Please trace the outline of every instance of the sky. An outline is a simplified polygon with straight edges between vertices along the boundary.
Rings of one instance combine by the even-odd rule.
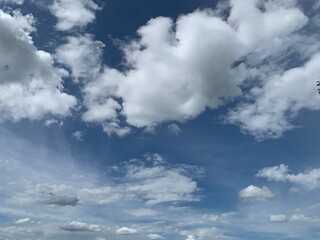
[[[0,239],[7,240],[287,240],[315,240],[320,238],[320,166],[319,162],[320,122],[320,98],[316,83],[320,75],[320,0],[87,0],[0,0]]]

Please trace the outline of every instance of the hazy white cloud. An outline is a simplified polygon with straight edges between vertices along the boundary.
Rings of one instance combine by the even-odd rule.
[[[287,222],[288,220],[287,216],[283,214],[280,214],[276,215],[270,215],[269,218],[269,222],[274,223],[280,223]]]
[[[71,76],[73,77],[75,81],[79,81],[86,82],[91,80],[92,82],[98,76],[101,66],[102,48],[105,46],[102,42],[94,40],[92,35],[87,34],[79,36],[71,36],[67,38],[65,43],[59,46],[56,50],[55,58],[56,58],[58,62],[63,64],[69,68],[71,72]]]
[[[70,110],[77,102],[75,98],[63,92],[63,83],[61,70],[54,67],[54,63],[52,57],[49,53],[43,51],[37,50],[33,43],[30,35],[35,29],[33,26],[35,20],[32,15],[23,15],[19,12],[15,11],[10,15],[0,10],[0,29],[1,33],[0,40],[0,75],[2,80],[0,84],[0,121],[7,120],[17,121],[24,118],[35,119],[41,119],[48,114],[53,114],[65,116],[70,114]]]
[[[5,3],[12,4],[19,4],[20,5],[24,3],[24,0],[2,0],[2,4],[3,3],[7,4]]]
[[[126,192],[136,194],[146,201],[146,204],[152,205],[154,204],[187,201],[196,201],[200,199],[195,194],[198,191],[197,182],[192,179],[192,174],[195,174],[195,169],[184,166],[173,167],[165,163],[167,162],[160,163],[156,161],[151,162],[151,165],[139,160],[134,160],[132,161],[128,161],[125,165],[125,171],[126,173],[125,178],[127,183],[125,186]]]
[[[274,197],[274,195],[270,189],[268,187],[264,186],[261,188],[251,185],[241,190],[239,193],[240,198],[251,200],[254,200],[263,201]]]
[[[31,222],[31,219],[29,218],[22,218],[24,219],[20,219],[16,221],[15,220],[15,224],[23,224]]]
[[[78,1],[70,0],[53,0],[53,3],[49,7],[52,14],[56,17],[58,21],[56,25],[56,28],[61,31],[66,31],[70,30],[75,27],[84,27],[95,20],[95,11],[102,9],[92,0],[76,0]]]
[[[282,214],[279,214],[275,215],[270,215],[269,217],[269,221],[273,223],[282,223],[291,221],[302,222],[306,222],[306,223],[310,222],[310,223],[314,222],[318,222],[319,220],[319,218],[311,216],[309,216],[302,214],[296,214],[289,216]]]
[[[63,126],[63,122],[56,119],[48,119],[44,122],[47,127],[49,127],[55,124],[57,124],[61,126],[62,124]]]
[[[295,174],[291,174],[290,175],[288,166],[284,165],[285,164],[281,164],[278,166],[264,168],[257,173],[257,176],[266,178],[270,181],[283,182],[289,182],[298,186],[301,186],[308,189],[314,189],[319,187],[320,185],[320,169],[314,169],[308,170],[302,173]]]
[[[137,233],[137,230],[133,228],[123,227],[120,228],[116,230],[116,234],[123,235],[133,235]]]
[[[152,240],[161,240],[166,239],[164,237],[158,234],[151,233],[153,234],[149,234],[147,237]]]
[[[69,223],[68,224],[61,227],[60,227],[62,230],[74,232],[92,231],[93,232],[101,231],[101,227],[99,225],[93,224],[88,224],[83,222],[73,221]]]
[[[174,135],[178,135],[182,132],[181,131],[180,127],[176,124],[169,124],[171,125],[167,125],[169,126],[167,127],[170,133]]]
[[[45,193],[41,200],[40,199],[41,203],[50,205],[65,206],[74,206],[78,204],[79,200],[75,195],[57,195],[51,192],[49,193]]]
[[[126,212],[131,215],[137,217],[145,217],[156,216],[161,214],[161,212],[151,209],[145,208],[141,208],[139,209],[135,209],[127,211]]]
[[[188,235],[186,239],[187,240],[196,240],[196,237],[193,235]]]
[[[81,131],[77,131],[73,133],[72,136],[79,141],[83,141],[84,140],[83,137],[83,132]]]

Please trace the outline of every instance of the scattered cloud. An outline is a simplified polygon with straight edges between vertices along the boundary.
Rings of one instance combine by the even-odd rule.
[[[64,226],[63,226],[59,228],[66,231],[75,232],[82,232],[86,231],[95,232],[101,231],[101,227],[99,225],[93,224],[88,224],[83,222],[73,221],[71,222]]]
[[[139,38],[121,46],[125,59],[126,71],[121,71],[104,66],[101,76],[88,84],[84,89],[87,97],[91,99],[91,104],[87,105],[88,111],[83,115],[92,121],[109,122],[124,116],[128,125],[149,129],[162,122],[171,121],[183,122],[196,117],[207,109],[214,109],[242,95],[241,86],[251,79],[261,79],[262,87],[254,87],[247,96],[251,103],[241,103],[227,114],[226,122],[240,125],[243,131],[251,133],[258,139],[278,137],[286,130],[293,129],[287,119],[297,114],[303,108],[318,109],[319,103],[313,91],[314,77],[319,74],[317,66],[318,59],[317,54],[303,67],[282,72],[275,71],[272,65],[267,70],[261,60],[281,58],[281,53],[295,43],[286,44],[294,33],[308,24],[308,18],[293,4],[283,4],[272,1],[264,4],[265,11],[261,11],[256,1],[236,1],[231,1],[230,15],[225,20],[209,11],[198,11],[179,17],[175,23],[169,18],[159,17],[151,20],[137,31]],[[304,94],[295,94],[304,79],[310,79],[306,88]],[[103,112],[102,109],[109,114],[95,116],[94,112]],[[111,99],[122,99],[117,103],[109,104]],[[176,134],[179,129],[170,125]],[[274,105],[271,99],[280,99]],[[279,21],[283,16],[287,16],[285,21]],[[254,66],[253,59],[260,59]],[[199,43],[198,38],[204,40]]]
[[[257,173],[258,178],[259,177],[263,177],[270,181],[283,182],[288,182],[298,186],[303,187],[307,189],[314,189],[320,187],[320,169],[316,169],[308,170],[302,173],[295,174],[291,174],[290,175],[288,166],[283,164],[281,164],[278,166],[264,168]]]
[[[254,103],[248,103],[240,104],[236,109],[229,111],[228,120],[233,123],[239,124],[243,131],[253,134],[257,139],[262,140],[266,138],[278,138],[287,130],[294,128],[294,126],[288,121],[298,114],[301,109],[320,110],[320,101],[315,84],[320,74],[319,68],[317,67],[320,63],[320,54],[316,54],[303,66],[290,69],[283,73],[270,76],[268,80],[263,87],[255,87],[251,90],[250,99],[254,99]]]
[[[239,193],[240,198],[247,200],[253,200],[264,201],[266,200],[274,197],[274,195],[270,189],[268,187],[264,186],[261,188],[251,185],[241,190]]]
[[[24,0],[2,0],[2,3],[7,4],[16,4],[20,5],[24,3]]]
[[[282,214],[277,214],[279,215],[270,215],[269,218],[269,222],[274,223],[283,223],[288,221],[288,220],[287,216]]]
[[[15,222],[15,224],[19,224],[17,225],[22,224],[23,224],[31,222],[31,219],[29,218],[22,218],[24,219],[20,219]]]
[[[75,82],[85,82],[94,80],[98,75],[101,67],[102,48],[105,47],[103,43],[99,41],[95,41],[93,36],[88,34],[77,36],[71,36],[67,37],[65,43],[57,47],[55,57],[59,63],[64,64],[69,70],[70,68],[71,75]]]
[[[76,196],[72,195],[57,195],[51,192],[50,193],[46,193],[40,201],[41,203],[49,205],[66,206],[75,206],[78,204],[79,200]]]
[[[123,227],[122,227],[116,230],[116,232],[117,234],[122,235],[133,235],[137,233],[137,230],[133,228]]]
[[[53,0],[53,3],[49,7],[52,14],[56,17],[58,21],[56,25],[56,28],[61,31],[68,31],[76,27],[84,27],[95,20],[95,11],[102,9],[92,0],[80,0],[76,1],[70,0]]]
[[[59,121],[55,119],[48,119],[45,121],[45,125],[48,127],[53,126],[51,125],[57,124],[61,126],[62,124],[63,126],[63,122],[61,121]]]
[[[72,136],[79,141],[83,141],[84,140],[83,137],[83,132],[81,131],[77,131],[73,133]]]
[[[23,15],[18,11],[14,11],[11,15],[0,10],[0,29],[1,33],[0,40],[0,65],[1,69],[0,98],[0,121],[9,120],[18,121],[25,118],[33,120],[42,119],[46,115],[52,115],[52,114],[64,116],[71,114],[71,109],[76,105],[77,101],[74,97],[63,92],[62,70],[54,66],[53,59],[49,53],[37,49],[34,45],[30,34],[35,31],[34,25],[35,19],[31,14]]]
[[[180,135],[181,131],[180,127],[176,124],[169,124],[171,125],[167,125],[169,126],[167,127],[170,133],[177,136]]]
[[[136,209],[127,211],[127,213],[133,216],[138,217],[145,217],[156,216],[161,214],[161,212],[151,209],[145,208],[139,208],[141,209]]]
[[[164,237],[158,234],[151,233],[153,234],[149,234],[147,237],[152,240],[161,240],[166,239]]]
[[[195,236],[191,235],[188,235],[186,240],[196,240]]]
[[[307,216],[303,214],[296,214],[289,216],[283,214],[279,214],[277,215],[270,215],[269,217],[269,221],[272,223],[282,223],[291,221],[304,222],[318,222],[319,220],[319,218],[310,216]]]

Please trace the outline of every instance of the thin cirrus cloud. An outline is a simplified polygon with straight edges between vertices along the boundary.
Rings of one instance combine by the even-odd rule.
[[[290,221],[293,222],[307,222],[314,223],[319,222],[319,218],[313,216],[309,216],[302,214],[294,214],[290,216],[288,216],[284,214],[276,214],[274,215],[270,215],[269,218],[269,222],[274,223],[285,223]]]
[[[67,231],[74,232],[83,232],[90,231],[88,232],[94,231],[92,232],[97,232],[101,231],[101,227],[98,225],[94,224],[90,224],[82,222],[75,221],[71,221],[71,222],[65,225],[60,227],[60,229]]]

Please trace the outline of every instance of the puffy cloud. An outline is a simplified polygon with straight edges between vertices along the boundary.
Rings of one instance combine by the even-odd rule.
[[[270,181],[283,182],[289,182],[296,185],[301,186],[308,189],[314,189],[319,187],[320,185],[320,169],[315,169],[309,170],[303,173],[294,174],[290,174],[289,171],[288,166],[284,165],[285,164],[281,164],[278,166],[264,168],[257,173],[257,176],[266,178]]]
[[[263,71],[254,70],[264,64],[261,59],[252,69],[251,63],[253,58],[264,59],[273,55],[278,56],[279,50],[288,49],[284,42],[294,32],[306,25],[308,19],[296,6],[270,1],[264,4],[264,12],[257,6],[258,2],[253,0],[239,1],[232,0],[231,5],[231,11],[226,21],[209,11],[198,11],[179,17],[175,23],[171,19],[161,17],[152,19],[138,30],[139,39],[130,42],[122,45],[125,61],[125,70],[121,71],[105,67],[101,76],[94,81],[87,84],[84,90],[86,97],[91,99],[90,104],[86,105],[88,109],[83,118],[91,121],[104,122],[125,117],[127,123],[132,126],[151,128],[162,122],[171,121],[182,122],[196,117],[207,109],[214,109],[242,94],[240,88],[246,78],[251,78],[253,73],[264,78]],[[260,111],[242,111],[248,104],[239,106],[228,114],[226,122],[237,124],[257,137],[268,136],[278,136],[279,132],[290,129],[289,125],[283,124],[287,117],[284,112],[290,111],[296,114],[303,106],[314,110],[316,103],[311,103],[314,99],[309,101],[312,85],[309,80],[304,97],[298,97],[294,90],[287,94],[274,110],[266,111],[267,116],[261,117]],[[250,98],[254,103],[252,108],[260,105],[259,96],[264,97],[263,93],[270,87],[270,99],[274,99],[273,95],[281,95],[281,91],[273,87],[277,81],[283,82],[284,90],[287,85],[288,78],[294,78],[292,73],[281,74],[278,78],[269,68],[271,82],[261,88],[260,94],[253,95],[257,90],[253,90]],[[258,132],[254,132],[265,122],[272,122],[269,126],[274,128]],[[273,111],[277,111],[280,121],[274,121],[271,117],[275,115]],[[116,100],[119,104],[109,104],[108,99]],[[306,78],[300,77],[295,78],[297,83]],[[301,84],[292,84],[294,89]],[[312,70],[309,79],[316,72]],[[280,47],[276,42],[283,42]],[[241,113],[238,119],[236,113]],[[264,105],[258,109],[264,109]],[[96,112],[102,113],[96,116]],[[291,93],[294,97],[290,98]]]
[[[70,30],[75,27],[84,27],[95,20],[95,11],[102,9],[92,0],[79,0],[75,1],[71,0],[54,0],[52,4],[49,8],[52,13],[58,20],[56,27],[57,29],[62,31],[66,31]]]
[[[123,227],[122,227],[116,230],[116,232],[117,234],[122,235],[133,235],[137,233],[137,230],[133,228]]]
[[[152,240],[161,240],[166,239],[164,237],[158,234],[151,233],[153,234],[149,234],[147,237]]]
[[[275,138],[280,137],[284,131],[294,128],[293,127],[288,120],[297,115],[301,109],[320,110],[320,101],[315,84],[320,74],[320,71],[318,67],[320,63],[320,54],[316,54],[303,66],[287,70],[283,73],[278,75],[272,75],[263,87],[254,87],[251,91],[251,99],[255,99],[253,103],[240,104],[237,109],[230,111],[228,118],[229,121],[240,125],[243,130],[252,134],[262,140],[266,138]]]
[[[78,80],[87,81],[94,80],[97,76],[100,70],[101,66],[101,61],[102,49],[105,45],[99,41],[94,41],[92,35],[87,34],[82,36],[71,36],[67,38],[65,43],[59,46],[56,50],[55,58],[56,58],[58,62],[63,64],[69,68],[71,72],[71,76],[73,77],[75,81],[80,81]]]
[[[186,240],[196,240],[195,236],[191,235],[188,235]]]
[[[28,118],[34,120],[41,119],[48,114],[52,114],[65,116],[70,114],[70,110],[77,102],[75,98],[63,92],[62,77],[63,73],[61,69],[55,68],[52,56],[46,52],[38,50],[34,47],[30,33],[36,30],[33,26],[34,20],[33,15],[23,15],[19,12],[15,11],[10,15],[0,10],[0,29],[1,33],[0,40],[0,74],[1,78],[0,89],[0,121],[9,120],[17,121],[24,118]]]
[[[93,224],[88,224],[83,222],[73,221],[64,226],[60,227],[60,229],[67,231],[76,232],[80,232],[87,231],[94,232],[101,231],[101,227],[99,225]]]
[[[240,198],[247,199],[262,201],[264,201],[270,198],[273,198],[274,196],[274,195],[270,189],[268,187],[264,186],[261,188],[251,185],[241,190],[239,193]]]

